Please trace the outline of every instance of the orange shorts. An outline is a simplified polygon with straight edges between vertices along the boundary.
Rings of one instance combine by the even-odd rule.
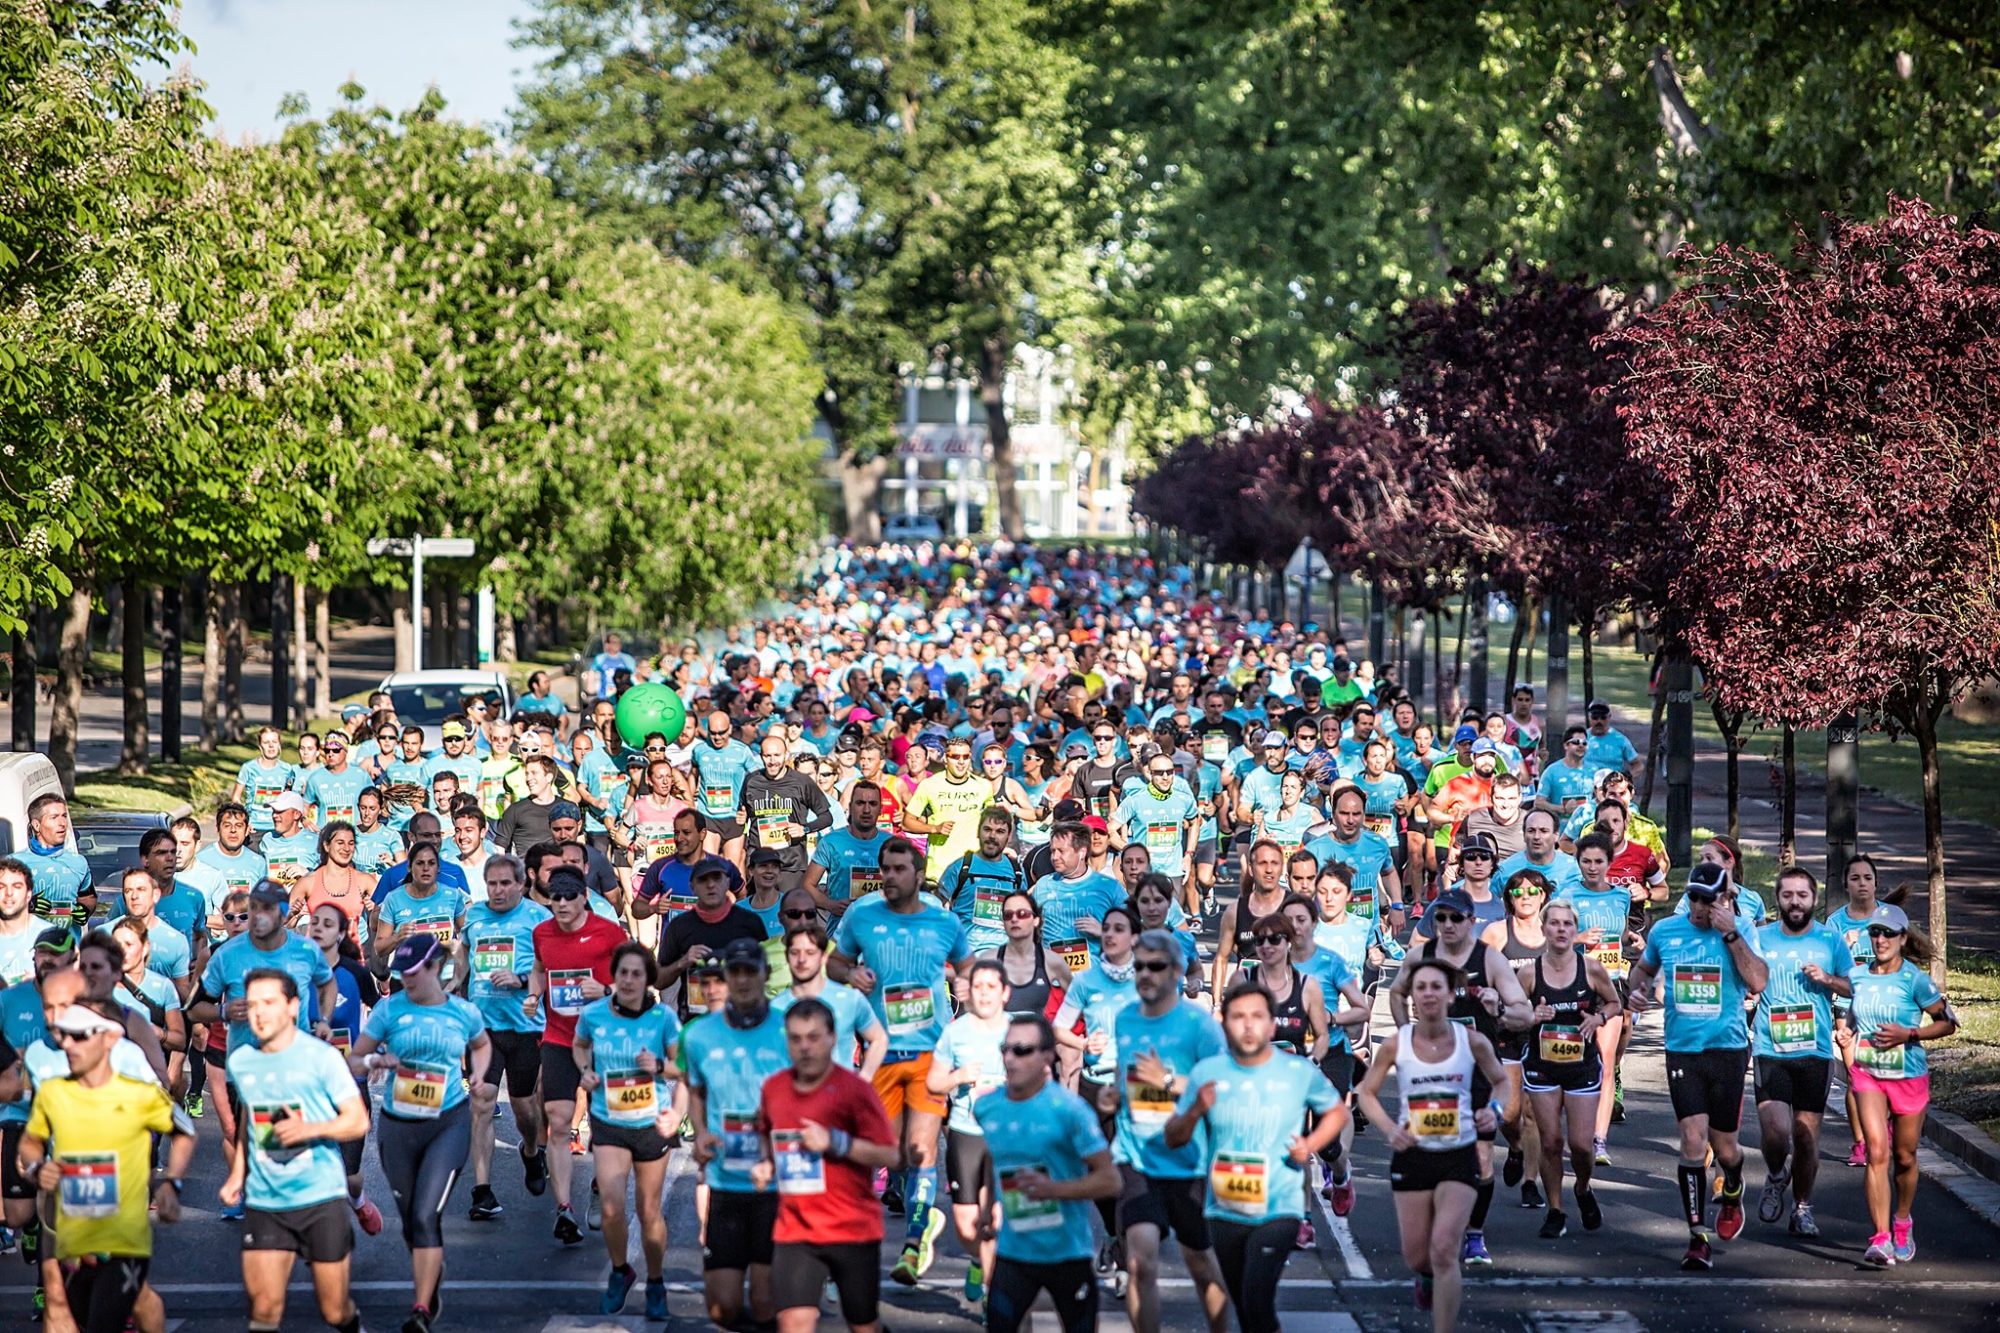
[[[916,1057],[882,1065],[874,1075],[873,1083],[887,1116],[893,1121],[906,1110],[943,1117],[948,1107],[943,1098],[929,1091],[926,1081],[934,1059],[929,1051]]]

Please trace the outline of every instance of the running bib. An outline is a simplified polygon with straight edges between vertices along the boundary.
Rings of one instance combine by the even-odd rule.
[[[755,1111],[724,1112],[720,1115],[720,1136],[722,1140],[721,1164],[725,1171],[746,1176],[762,1159],[761,1138],[757,1130]]]
[[[1868,1041],[1856,1045],[1856,1062],[1877,1077],[1898,1079],[1906,1077],[1905,1046],[1899,1045],[1885,1049],[1878,1048]]]
[[[1672,982],[1672,999],[1676,1011],[1683,1016],[1694,1018],[1712,1018],[1721,1015],[1721,970],[1719,966],[1704,964],[1682,964],[1675,967]]]
[[[788,813],[760,813],[756,818],[759,846],[783,850],[791,844],[785,827],[790,821]]]
[[[635,830],[648,864],[662,859],[672,854],[674,845],[671,827],[648,823],[639,825]]]
[[[1391,837],[1394,827],[1394,815],[1369,815],[1364,817],[1363,828],[1385,838]]]
[[[419,1065],[399,1064],[393,1075],[390,1090],[389,1109],[401,1117],[413,1119],[435,1119],[442,1113],[447,1083],[447,1072],[441,1068]]]
[[[1372,920],[1376,915],[1375,897],[1376,899],[1375,885],[1370,884],[1365,889],[1357,884],[1350,900],[1349,912],[1362,918]]]
[[[276,1104],[251,1107],[250,1141],[272,1166],[284,1166],[302,1158],[309,1146],[287,1147],[276,1140],[275,1129],[279,1122],[302,1115],[302,1104]]]
[[[904,1034],[921,1031],[932,1024],[935,1013],[935,1003],[932,988],[925,985],[886,985],[883,995],[886,1025],[892,1034]]]
[[[1046,1165],[1036,1163],[999,1172],[1004,1223],[1015,1231],[1036,1231],[1063,1225],[1059,1202],[1053,1199],[1034,1200],[1021,1193],[1018,1176],[1025,1171],[1033,1171],[1047,1176]]]
[[[1780,1055],[1812,1054],[1818,1047],[1816,1013],[1811,1007],[1788,1009],[1775,1009],[1770,1012],[1769,1027],[1773,1049]]]
[[[1090,961],[1089,949],[1086,941],[1078,938],[1053,942],[1050,946],[1062,959],[1073,974],[1079,974],[1089,967]]]
[[[1454,1144],[1461,1138],[1459,1098],[1454,1095],[1444,1096],[1417,1096],[1406,1101],[1410,1132],[1418,1139]]]
[[[328,1043],[345,1059],[351,1049],[352,1043],[352,1035],[350,1029],[343,1027],[330,1028]]]
[[[472,942],[472,960],[474,975],[483,981],[490,982],[497,975],[514,973],[516,941],[512,935],[475,937]]]
[[[1621,943],[1615,939],[1601,942],[1589,951],[1589,956],[1601,964],[1613,980],[1626,976],[1627,966]]]
[[[725,818],[733,816],[735,791],[731,785],[704,785],[701,790],[706,813]]]
[[[604,1076],[604,1089],[607,1112],[606,1119],[619,1125],[650,1125],[656,1117],[656,1086],[653,1076],[637,1069],[607,1072]]]
[[[771,1136],[774,1156],[774,1172],[777,1189],[781,1195],[819,1195],[825,1193],[826,1181],[823,1156],[805,1149],[799,1130],[774,1130]]]
[[[1162,856],[1173,857],[1178,855],[1181,844],[1181,826],[1177,823],[1148,823],[1144,830],[1144,842],[1148,850],[1156,859]]]
[[[59,1200],[63,1216],[73,1219],[111,1218],[118,1215],[120,1202],[118,1157],[116,1153],[90,1153],[57,1156],[60,1171]]]
[[[1226,761],[1230,750],[1230,742],[1227,733],[1211,733],[1204,736],[1201,743],[1201,754],[1205,761],[1220,765]]]
[[[416,921],[411,923],[415,929],[430,932],[435,936],[440,946],[449,947],[455,939],[455,927],[453,921],[448,918],[439,920]]]
[[[883,885],[883,877],[879,867],[865,869],[857,868],[850,872],[849,881],[849,893],[851,899],[881,892]]]
[[[1237,1212],[1262,1216],[1267,1208],[1268,1180],[1268,1161],[1262,1154],[1219,1152],[1211,1166],[1210,1177],[1211,1192],[1218,1206]]]
[[[287,789],[283,784],[259,782],[253,787],[251,805],[255,807],[268,807],[275,798]]]
[[[554,1013],[568,1016],[574,1016],[580,1014],[586,1002],[582,994],[582,983],[592,976],[590,969],[568,969],[552,971],[548,975],[549,988],[548,995],[549,1004]]]
[[[351,806],[335,806],[326,808],[323,813],[322,826],[327,823],[338,822],[356,823],[356,815],[355,808]]]
[[[999,924],[1002,919],[1002,908],[1005,896],[1004,890],[978,890],[975,894],[973,917],[976,922]]]
[[[1539,1033],[1539,1060],[1546,1064],[1580,1063],[1584,1057],[1584,1047],[1579,1024],[1543,1023]]]
[[[1163,1127],[1174,1111],[1176,1100],[1167,1090],[1142,1082],[1134,1065],[1128,1071],[1126,1085],[1127,1106],[1135,1126],[1151,1130]]]

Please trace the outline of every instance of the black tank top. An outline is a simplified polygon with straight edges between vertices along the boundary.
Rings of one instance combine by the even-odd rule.
[[[1304,976],[1294,967],[1289,994],[1281,997],[1273,993],[1274,1045],[1291,1053],[1303,1055],[1307,1051],[1312,1035],[1307,1014],[1302,999]],[[1261,968],[1253,964],[1243,970],[1246,976],[1260,979]]]
[[[1595,1041],[1579,1043],[1574,1029],[1584,1015],[1597,1012],[1601,1001],[1590,985],[1584,957],[1575,954],[1575,975],[1571,982],[1558,988],[1546,979],[1540,957],[1534,961],[1533,984],[1527,996],[1533,1009],[1546,1005],[1555,1010],[1556,1018],[1536,1025],[1527,1035],[1526,1064],[1530,1071],[1547,1071],[1542,1083],[1565,1070],[1596,1069],[1601,1064]],[[1545,1059],[1545,1055],[1559,1055],[1566,1051],[1575,1051],[1577,1059]]]
[[[1484,942],[1475,940],[1470,954],[1461,970],[1467,979],[1467,986],[1455,992],[1448,1016],[1453,1021],[1469,1026],[1486,1037],[1497,1048],[1501,1040],[1501,1032],[1497,1016],[1488,1012],[1484,1005],[1475,997],[1475,990],[1487,987],[1487,947]],[[1432,939],[1425,942],[1422,957],[1438,957],[1438,940]]]
[[[1047,973],[1044,950],[1038,945],[1035,951],[1031,980],[1017,984],[1008,972],[1010,991],[1007,1012],[1042,1014],[1046,1012],[1052,989]],[[1003,972],[1007,971],[1008,962],[1003,946],[991,955],[1001,961]]]
[[[1249,910],[1251,894],[1246,892],[1239,897],[1236,906],[1236,924],[1233,936],[1234,956],[1243,968],[1253,968],[1258,958],[1254,937],[1253,924],[1259,915]],[[1279,902],[1281,906],[1285,896],[1280,895]]]
[[[1516,921],[1510,914],[1505,921],[1505,939],[1502,949],[1503,955],[1509,963],[1518,963],[1540,958],[1544,946],[1527,944],[1521,941],[1516,932]]]

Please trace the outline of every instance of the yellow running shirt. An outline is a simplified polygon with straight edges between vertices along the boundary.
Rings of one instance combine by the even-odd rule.
[[[150,1257],[153,1239],[149,1216],[152,1133],[169,1133],[174,1127],[172,1106],[160,1086],[115,1074],[103,1086],[92,1089],[68,1077],[45,1080],[37,1088],[26,1133],[47,1143],[49,1156],[63,1172],[57,1189],[56,1258],[68,1260],[91,1255]]]

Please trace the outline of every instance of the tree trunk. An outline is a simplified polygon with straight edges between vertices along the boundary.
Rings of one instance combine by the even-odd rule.
[[[1594,623],[1590,620],[1580,620],[1578,628],[1582,659],[1582,680],[1586,706],[1596,698],[1594,674]]]
[[[394,638],[394,669],[400,673],[413,669],[412,647],[413,643],[410,620],[410,609],[407,596],[393,600],[391,616],[392,634]]]
[[[1004,398],[1005,378],[1011,348],[1003,336],[996,334],[981,341],[979,361],[979,391],[987,419],[990,455],[999,517],[998,530],[1006,536],[1018,540],[1023,533],[1006,403]]]
[[[161,757],[164,763],[179,763],[181,759],[182,729],[182,674],[184,650],[183,584],[176,578],[165,585],[160,592],[161,688]]]
[[[1470,638],[1465,696],[1467,705],[1483,714],[1488,711],[1490,676],[1490,645],[1489,622],[1490,584],[1483,574],[1473,581],[1467,592],[1467,600],[1470,613]]]
[[[329,592],[323,589],[314,589],[311,594],[313,629],[313,710],[320,715],[328,715],[333,711],[330,666],[331,642]]]
[[[1655,651],[1649,677],[1654,683],[1651,713],[1646,753],[1646,768],[1639,802],[1642,813],[1650,814],[1664,736],[1663,723],[1668,694],[1658,681],[1666,657],[1665,648]]]
[[[1566,599],[1559,595],[1551,595],[1548,609],[1550,624],[1546,663],[1546,680],[1544,716],[1544,736],[1556,745],[1568,724],[1569,708],[1569,655],[1570,631],[1569,612]]]
[[[444,632],[445,652],[435,665],[454,668],[462,666],[468,659],[464,649],[464,638],[466,627],[463,606],[464,600],[456,583],[447,586],[444,593],[445,625]]]
[[[290,676],[292,726],[302,729],[307,726],[310,718],[310,645],[306,598],[307,591],[303,579],[293,578],[290,582],[291,608],[291,631],[290,636],[291,668]]]
[[[212,573],[202,579],[203,637],[200,720],[201,732],[200,748],[203,753],[214,753],[220,739],[220,718],[222,655],[225,618],[222,583]]]
[[[1413,705],[1420,718],[1426,683],[1425,679],[1427,659],[1426,641],[1430,630],[1429,616],[1423,609],[1415,609],[1410,617],[1408,634],[1404,646],[1406,677],[1402,683],[1410,695]]]
[[[1446,728],[1445,715],[1444,674],[1442,664],[1442,630],[1446,614],[1440,605],[1431,614],[1433,625],[1431,652],[1433,705],[1434,709],[1434,732],[1442,746],[1448,748],[1451,731]]]
[[[1368,617],[1367,635],[1369,660],[1374,662],[1378,675],[1386,664],[1387,609],[1384,593],[1379,580],[1370,580],[1368,587],[1367,613]]]
[[[517,637],[517,624],[514,616],[510,611],[496,608],[495,617],[495,654],[497,662],[510,663],[518,660]]]
[[[1522,678],[1520,658],[1525,639],[1531,646],[1532,638],[1531,630],[1536,615],[1535,600],[1530,596],[1518,607],[1509,645],[1505,675],[1505,689],[1498,706],[1504,711],[1511,711],[1511,703],[1516,686]]]
[[[243,583],[230,581],[224,588],[222,612],[225,629],[223,695],[224,718],[223,737],[228,743],[240,743],[246,736],[246,720],[242,694],[242,670],[247,647],[248,633],[243,607]]]
[[[1781,817],[1779,865],[1786,868],[1796,864],[1796,832],[1797,798],[1795,758],[1795,728],[1789,723],[1783,727],[1781,749],[1780,805]]]
[[[1711,697],[1711,709],[1717,728],[1725,743],[1726,751],[1726,806],[1727,834],[1733,841],[1740,836],[1739,813],[1740,791],[1740,757],[1743,724],[1746,716],[1742,710],[1726,710]]]
[[[123,775],[138,775],[147,772],[150,745],[145,655],[146,595],[144,585],[129,577],[121,586],[122,615],[120,623],[122,689],[122,747],[117,772]]]
[[[26,631],[12,636],[12,673],[10,697],[12,731],[11,748],[18,753],[35,750],[38,733],[36,713],[38,700],[38,669],[35,636],[32,626]]]
[[[1937,722],[1948,700],[1948,696],[1940,690],[1935,703],[1923,702],[1914,710],[1913,727],[1919,747],[1923,789],[1927,877],[1927,927],[1933,951],[1929,974],[1941,991],[1944,987],[1947,973],[1947,908],[1944,860],[1941,793],[1937,746]]]
[[[1461,596],[1451,687],[1449,698],[1452,715],[1455,719],[1465,697],[1463,693],[1468,635],[1468,627],[1472,598],[1471,591],[1469,587]]]
[[[48,756],[56,769],[65,795],[74,796],[77,761],[77,749],[84,679],[90,651],[89,633],[92,599],[89,578],[78,575],[65,605],[58,645],[56,686],[53,700]]]
[[[443,580],[433,578],[426,582],[425,595],[427,622],[425,645],[425,665],[434,670],[452,665],[449,648],[449,623],[446,611],[447,589]]]

